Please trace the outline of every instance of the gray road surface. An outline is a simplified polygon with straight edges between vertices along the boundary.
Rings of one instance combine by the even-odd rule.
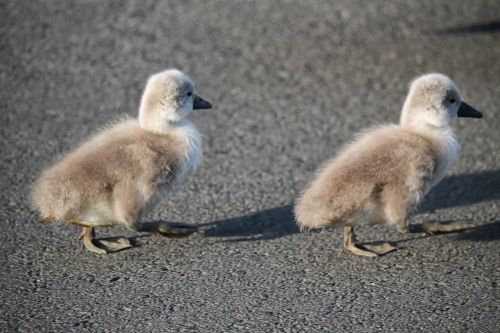
[[[361,1],[106,1],[4,1],[0,2],[0,168],[0,227],[0,332],[461,332],[498,332],[500,323],[500,210],[500,4],[497,0]],[[201,94],[214,102],[216,108],[191,115],[205,137],[205,159],[196,175],[146,219],[197,223],[201,232],[187,239],[169,239],[140,234],[135,240],[140,247],[103,257],[87,252],[77,240],[79,228],[68,225],[42,225],[28,204],[30,185],[42,168],[121,114],[135,115],[147,75],[174,66],[191,74]],[[446,179],[429,196],[412,223],[472,219],[478,228],[466,233],[428,237],[420,234],[404,236],[385,226],[360,228],[359,235],[363,240],[393,240],[404,249],[376,259],[355,257],[342,251],[340,228],[300,235],[292,220],[291,203],[319,163],[332,155],[362,127],[397,121],[409,80],[428,71],[444,72],[457,81],[468,103],[485,112],[484,120],[458,120],[456,127],[463,146],[461,156]],[[98,233],[102,236],[133,235],[120,228]]]

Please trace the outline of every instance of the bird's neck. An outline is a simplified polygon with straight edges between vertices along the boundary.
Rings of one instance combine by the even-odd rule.
[[[427,138],[436,144],[445,147],[458,144],[458,140],[452,127],[447,124],[445,125],[437,125],[422,121],[405,122],[401,121],[400,126],[405,129],[425,137]]]
[[[192,124],[188,120],[184,119],[164,119],[167,117],[155,117],[157,118],[146,117],[140,114],[138,119],[140,127],[147,131],[162,135],[165,134],[171,133],[176,130],[189,124]]]
[[[442,179],[453,164],[458,156],[460,149],[460,144],[453,130],[450,126],[435,126],[427,124],[411,127],[405,128],[419,135],[424,137],[432,143],[438,154],[438,158],[436,167],[433,178],[431,187],[438,183]]]

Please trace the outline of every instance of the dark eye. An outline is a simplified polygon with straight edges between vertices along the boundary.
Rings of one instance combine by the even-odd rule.
[[[193,96],[192,95],[192,92],[188,92],[187,95],[189,97]]]
[[[453,104],[457,101],[453,98],[450,98],[449,100],[450,104]]]

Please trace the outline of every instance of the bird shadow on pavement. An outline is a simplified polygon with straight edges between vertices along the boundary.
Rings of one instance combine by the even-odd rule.
[[[485,33],[500,33],[500,21],[491,21],[489,22],[482,22],[480,23],[461,26],[447,28],[437,31],[438,34],[461,34],[472,33],[476,34]]]
[[[459,234],[456,238],[457,240],[472,241],[494,241],[500,239],[500,220],[491,223],[480,225],[463,233]]]
[[[297,227],[292,209],[292,205],[285,205],[246,215],[228,219],[216,221],[201,225],[201,227],[209,227],[203,231],[204,236],[209,237],[226,237],[230,238],[225,242],[253,241],[256,240],[268,240],[282,237],[288,235],[299,233],[299,228]]]
[[[493,171],[485,171],[469,174],[464,174],[449,176],[443,179],[426,197],[418,212],[419,213],[431,212],[438,209],[449,208],[469,205],[486,201],[500,200],[500,170]]]

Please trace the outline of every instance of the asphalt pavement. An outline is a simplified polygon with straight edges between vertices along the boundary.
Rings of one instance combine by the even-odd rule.
[[[500,320],[500,106],[500,2],[496,0],[384,1],[341,0],[226,1],[4,1],[0,2],[0,238],[0,332],[498,332]],[[148,75],[175,66],[192,76],[200,94],[213,102],[214,109],[193,113],[190,117],[204,135],[205,156],[198,172],[145,219],[195,223],[201,230],[187,239],[171,239],[134,233],[118,228],[98,231],[98,237],[133,236],[138,247],[102,257],[88,252],[78,240],[79,227],[62,224],[42,225],[29,203],[30,186],[40,170],[118,117],[136,115],[142,91]],[[397,121],[410,79],[433,70],[446,74],[456,81],[468,103],[484,113],[484,119],[459,119],[455,126],[463,148],[449,175],[430,193],[412,222],[468,220],[478,227],[462,234],[427,236],[422,234],[402,235],[388,226],[360,227],[357,234],[364,241],[391,240],[402,249],[378,258],[362,258],[342,251],[342,228],[301,234],[293,221],[292,202],[321,162],[330,157],[364,127]]]

